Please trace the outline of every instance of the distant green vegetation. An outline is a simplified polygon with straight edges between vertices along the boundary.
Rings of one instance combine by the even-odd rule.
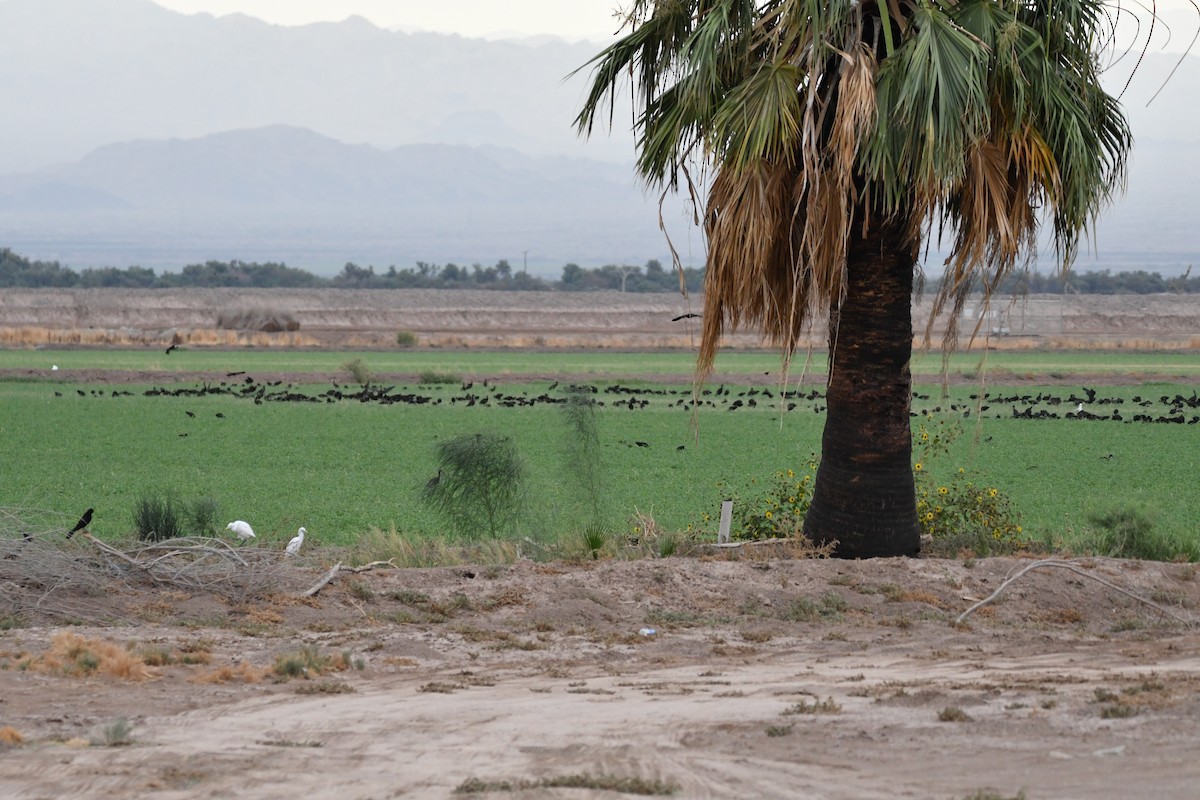
[[[635,379],[668,375],[687,377],[694,371],[695,355],[687,352],[635,352],[613,351],[573,352],[492,351],[461,349],[414,349],[349,352],[257,349],[249,348],[229,350],[195,347],[180,348],[168,356],[158,347],[135,350],[0,350],[0,368],[47,369],[56,364],[63,370],[82,369],[184,372],[344,372],[344,365],[357,359],[375,375],[437,373],[503,379],[506,375],[557,374],[610,376]],[[1047,378],[1060,374],[1200,376],[1200,360],[1194,353],[1107,351],[998,351],[985,353],[957,353],[950,357],[947,374],[952,377],[987,375],[988,383],[1003,383],[1006,378]],[[717,356],[716,369],[720,375],[753,377],[757,382],[777,380],[781,374],[779,355],[766,351],[725,351]],[[914,373],[936,379],[942,368],[941,352],[917,353],[912,364]],[[825,353],[814,353],[806,374],[823,377],[827,368]],[[804,356],[797,356],[788,375],[794,381],[804,370]]]
[[[376,273],[374,266],[361,266],[349,261],[338,275],[328,279],[278,262],[211,261],[184,266],[180,272],[160,272],[138,266],[124,267],[85,268],[77,272],[57,262],[30,260],[6,248],[0,248],[0,287],[53,288],[303,288],[403,289],[408,288],[466,289],[538,291],[552,290],[571,291],[612,290],[635,292],[678,292],[680,280],[677,272],[652,259],[643,266],[609,264],[590,270],[573,263],[564,264],[560,280],[548,280],[514,270],[507,260],[499,260],[494,266],[445,264],[441,265],[418,261],[414,267],[400,268],[393,266]],[[683,268],[683,277],[689,291],[700,292],[703,280],[703,269]]]

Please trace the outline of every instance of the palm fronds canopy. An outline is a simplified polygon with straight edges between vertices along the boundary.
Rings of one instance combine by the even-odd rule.
[[[1090,0],[887,0],[883,3],[846,0],[635,0],[624,14],[627,33],[592,60],[592,81],[575,126],[585,135],[606,118],[614,94],[628,86],[634,95],[639,175],[649,184],[677,188],[696,168],[711,171],[704,219],[709,245],[701,366],[709,366],[725,326],[755,325],[791,353],[806,322],[836,302],[844,286],[847,241],[853,225],[868,226],[884,217],[903,220],[914,242],[933,228],[952,239],[952,253],[935,308],[961,304],[977,278],[989,288],[1014,267],[1035,255],[1039,225],[1049,220],[1059,261],[1067,267],[1099,211],[1123,181],[1131,135],[1118,103],[1099,87],[1100,56],[1111,39],[1112,21],[1104,4]]]

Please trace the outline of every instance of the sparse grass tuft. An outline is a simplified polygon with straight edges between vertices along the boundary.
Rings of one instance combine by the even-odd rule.
[[[90,739],[90,743],[94,746],[104,746],[111,747],[126,746],[132,743],[132,727],[126,718],[119,718],[111,724],[105,727]]]
[[[959,707],[955,706],[947,706],[940,711],[937,718],[942,722],[953,722],[960,723],[973,721],[971,717]]]
[[[418,336],[412,331],[403,330],[396,333],[396,345],[402,348],[410,348],[418,345]]]
[[[786,716],[801,715],[834,714],[840,713],[841,707],[830,697],[823,701],[814,697],[811,703],[802,702],[792,705],[782,713]]]
[[[668,796],[676,794],[679,790],[678,786],[660,780],[606,775],[592,775],[584,773],[544,778],[534,781],[486,781],[470,777],[453,790],[453,794],[477,794],[493,792],[507,792],[557,788],[574,789],[588,789],[596,791],[643,796]]]
[[[282,680],[301,677],[306,678],[332,671],[345,670],[349,666],[343,655],[332,656],[321,653],[320,648],[314,645],[303,646],[297,653],[281,655],[275,660],[274,673]]]

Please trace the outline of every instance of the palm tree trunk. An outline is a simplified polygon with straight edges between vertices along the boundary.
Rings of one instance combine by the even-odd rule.
[[[836,541],[836,557],[860,558],[916,555],[920,542],[911,459],[911,428],[910,424],[912,331],[911,302],[914,268],[918,244],[909,240],[902,222],[875,224],[865,235],[856,221],[847,255],[846,295],[839,306],[835,298],[830,320],[830,372],[827,393],[827,416],[813,498],[804,523],[804,534],[817,545]]]

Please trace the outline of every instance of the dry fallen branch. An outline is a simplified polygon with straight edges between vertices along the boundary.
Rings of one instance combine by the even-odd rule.
[[[960,615],[955,621],[956,626],[962,624],[971,613],[995,601],[1013,583],[1031,571],[1042,568],[1054,568],[1063,569],[1095,581],[1136,601],[1147,605],[1189,627],[1195,627],[1196,621],[1183,617],[1160,605],[1131,591],[1080,568],[1072,562],[1055,559],[1044,559],[1029,564],[1008,578],[988,597],[974,604]]]
[[[305,592],[303,596],[311,597],[316,595],[342,572],[361,573],[381,567],[395,567],[394,559],[389,559],[385,561],[377,561],[357,567],[345,567],[339,562],[317,583]]]
[[[304,593],[304,597],[311,597],[317,594],[329,583],[336,577],[341,568],[341,562],[338,562],[321,580]]]

